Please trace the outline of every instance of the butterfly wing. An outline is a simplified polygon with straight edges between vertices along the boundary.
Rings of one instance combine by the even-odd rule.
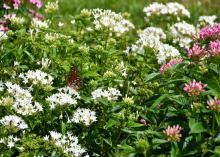
[[[75,90],[79,90],[82,86],[83,83],[79,75],[79,73],[76,65],[72,67],[68,77],[67,84],[67,85],[71,87]]]

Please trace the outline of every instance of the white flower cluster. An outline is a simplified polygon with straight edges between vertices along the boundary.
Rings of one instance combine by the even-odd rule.
[[[178,57],[180,55],[178,50],[172,46],[171,46],[167,44],[163,44],[161,40],[166,39],[166,35],[161,28],[153,27],[148,27],[143,31],[139,33],[139,38],[136,42],[136,43],[132,45],[133,46],[127,48],[125,52],[128,53],[129,51],[133,51],[131,52],[142,50],[145,46],[154,50],[157,56],[158,62],[160,64],[165,63],[167,59],[174,58]]]
[[[134,28],[134,25],[129,21],[125,19],[124,18],[120,13],[116,13],[110,10],[97,9],[93,9],[91,12],[94,17],[94,21],[93,22],[95,26],[95,29],[99,30],[102,29],[106,29],[110,31],[112,33],[116,33],[117,36],[120,36],[125,33],[129,31],[129,30]]]
[[[13,97],[8,96],[6,97],[2,97],[2,99],[0,99],[0,105],[5,106],[11,106],[14,102],[14,101]]]
[[[0,123],[6,127],[6,128],[11,129],[15,129],[17,131],[22,130],[28,128],[28,127],[24,120],[19,117],[15,115],[8,115],[10,116],[6,116],[1,119],[0,118]]]
[[[53,77],[50,75],[40,70],[32,71],[34,70],[28,70],[28,72],[24,73],[22,73],[18,76],[23,79],[23,83],[25,83],[25,84],[29,82],[30,82],[34,85],[52,85],[53,83]]]
[[[38,61],[37,64],[42,66],[42,69],[47,69],[51,64],[51,60],[48,58],[42,58],[41,61]]]
[[[122,60],[116,68],[121,74],[122,76],[126,78],[128,74],[127,73],[127,68],[124,62]]]
[[[189,45],[192,40],[192,35],[196,34],[196,29],[193,25],[189,24],[184,21],[180,22],[179,22],[171,26],[171,31],[170,33],[173,38],[174,38],[173,41],[175,43],[179,43],[180,47],[189,47]]]
[[[13,84],[10,82],[6,82],[5,84],[7,88],[8,93],[10,93],[15,99],[15,101],[12,107],[18,114],[25,115],[31,115],[41,111],[43,111],[42,105],[37,102],[32,102],[32,98],[33,99],[31,94],[28,90],[22,89],[19,85],[15,84]]]
[[[80,99],[80,96],[78,92],[73,89],[69,87],[64,87],[59,89],[58,88],[59,93],[54,94],[46,99],[46,100],[50,102],[50,106],[52,110],[53,109],[57,106],[72,105],[77,104],[77,99]]]
[[[146,20],[150,20],[148,19],[152,16],[168,15],[172,15],[177,16],[178,21],[179,19],[179,17],[186,16],[186,17],[190,17],[190,14],[188,10],[182,5],[176,2],[171,2],[164,4],[155,2],[149,5],[149,6],[144,8],[143,10],[147,17]]]
[[[213,26],[215,23],[216,18],[217,20],[217,16],[215,15],[211,15],[213,16],[200,16],[198,20],[201,26],[209,25]]]
[[[22,17],[12,17],[10,20],[13,25],[23,25],[25,23],[25,19]]]
[[[54,1],[56,2],[48,2],[45,6],[45,12],[48,13],[52,13],[58,10],[59,10],[59,8],[58,1]]]
[[[166,39],[166,35],[162,29],[157,27],[149,27],[145,28],[141,33],[139,33],[140,38],[143,34],[143,36],[153,36],[155,38],[160,39],[158,40]]]
[[[0,91],[3,91],[4,89],[4,84],[1,80],[0,82]]]
[[[40,19],[34,18],[32,19],[32,23],[31,23],[33,28],[38,29],[45,29],[49,27],[48,22],[39,20]]]
[[[157,49],[161,43],[161,41],[159,40],[166,39],[166,35],[161,28],[155,27],[148,27],[142,31],[140,31],[138,35],[139,37],[139,38],[136,42],[136,43],[132,45],[133,46],[127,48],[126,53],[131,50],[132,52],[137,51],[143,49],[143,47],[149,47],[155,49]]]
[[[9,148],[11,148],[15,146],[15,143],[19,141],[20,139],[15,136],[11,135],[10,136],[6,137],[8,138],[4,137],[0,139],[0,143],[4,144]]]
[[[46,33],[45,36],[45,40],[48,42],[56,42],[54,41],[62,39],[66,39],[70,40],[72,38],[69,36],[67,36],[60,33]]]
[[[165,61],[168,59],[174,58],[177,58],[180,54],[178,50],[172,46],[167,44],[161,44],[159,47],[159,51],[157,55],[158,62],[159,64],[163,64],[167,62]]]
[[[50,136],[45,136],[44,139],[47,140],[52,139],[50,140],[54,141],[55,145],[63,149],[63,151],[67,154],[72,157],[78,157],[82,156],[82,154],[86,152],[85,149],[82,148],[78,142],[78,138],[75,136],[73,136],[73,134],[69,132],[65,135],[63,135],[60,133],[54,131],[50,131]],[[88,155],[86,156],[88,157]]]
[[[118,97],[122,96],[121,95],[120,91],[118,89],[110,87],[109,86],[107,90],[105,90],[101,88],[96,89],[96,90],[91,93],[92,95],[92,99],[93,99],[103,98],[101,97],[106,98],[109,100],[113,100],[114,101],[118,99]]]
[[[3,31],[0,31],[0,41],[8,39],[8,38],[7,34]]]
[[[78,123],[82,123],[86,125],[87,126],[88,126],[92,123],[98,120],[97,119],[95,112],[90,110],[91,109],[79,108],[75,111],[75,112],[71,120],[71,122]]]

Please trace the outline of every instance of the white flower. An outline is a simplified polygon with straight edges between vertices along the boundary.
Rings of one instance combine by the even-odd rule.
[[[178,50],[172,46],[171,46],[167,44],[160,44],[159,49],[159,51],[157,55],[158,62],[159,64],[163,64],[166,63],[166,60],[169,59],[178,57],[180,54]]]
[[[32,97],[31,93],[27,90],[23,89],[18,85],[17,84],[13,84],[10,82],[6,82],[5,84],[7,88],[8,93],[10,93],[15,99],[14,104],[12,106],[13,109],[18,113],[22,115],[31,115],[38,112],[43,111],[42,105],[37,102],[32,102],[33,97]]]
[[[166,35],[161,28],[155,27],[148,27],[142,31],[141,30],[138,34],[139,38],[136,42],[136,43],[132,45],[133,46],[127,48],[126,52],[128,53],[130,49],[131,52],[136,52],[134,51],[142,50],[144,46],[145,47],[151,48],[157,50],[160,44],[162,39],[166,39]]]
[[[60,22],[58,24],[59,27],[63,27],[64,25],[64,23]]]
[[[59,10],[58,0],[54,2],[48,2],[45,6],[45,12],[48,13],[52,13],[58,10]]]
[[[130,105],[134,104],[134,102],[133,97],[128,97],[127,95],[123,98],[123,102],[126,104]]]
[[[50,106],[52,110],[53,109],[57,106],[70,105],[78,104],[77,103],[77,99],[80,99],[80,96],[78,92],[73,89],[69,87],[64,87],[59,89],[58,88],[59,93],[54,94],[47,98],[46,100],[50,102]]]
[[[69,36],[63,35],[65,34],[58,33],[54,33],[50,32],[52,33],[46,33],[45,36],[45,40],[48,42],[55,42],[57,40],[63,39],[67,39],[68,40],[72,38]]]
[[[10,116],[6,116],[1,119],[0,118],[0,123],[6,127],[6,128],[13,129],[18,130],[16,131],[22,130],[28,128],[27,124],[19,117],[15,115],[8,115]]]
[[[0,91],[3,91],[4,89],[4,83],[0,81]]]
[[[108,99],[109,100],[113,100],[113,101],[117,100],[120,95],[121,97],[121,95],[120,91],[115,88],[112,88],[110,87],[106,90],[101,89],[103,88],[99,88],[94,91],[90,94],[92,94],[92,99],[96,99],[101,98],[103,97]]]
[[[111,33],[115,33],[118,36],[120,36],[125,33],[129,31],[129,30],[134,28],[134,26],[131,22],[127,20],[119,13],[118,14],[110,10],[96,9],[94,9],[91,11],[94,18],[94,20],[93,22],[95,26],[95,29],[99,30],[104,29],[105,29],[111,32]]]
[[[47,22],[46,21],[42,21],[36,18],[34,18],[32,19],[32,23],[31,23],[33,28],[40,29],[44,28],[45,29],[49,27]]]
[[[71,24],[75,24],[76,23],[75,19],[74,19],[70,21]]]
[[[18,100],[14,103],[12,107],[18,114],[25,115],[32,115],[38,112],[44,111],[43,110],[42,106],[41,104],[37,102],[33,102],[29,99],[24,99],[22,100]]]
[[[6,33],[2,31],[0,31],[0,41],[3,40],[9,39],[8,38],[8,37]]]
[[[178,3],[174,2],[170,2],[165,4],[155,2],[151,4],[147,7],[145,7],[143,11],[144,11],[147,17],[146,20],[149,20],[149,17],[156,15],[156,16],[165,15],[173,15],[177,17],[178,20],[179,18],[179,17],[183,16],[190,17],[190,14],[188,10],[182,5]]]
[[[75,157],[79,157],[86,152],[81,146],[78,142],[78,138],[75,136],[73,136],[73,134],[69,132],[67,134],[63,135],[60,133],[53,131],[49,131],[50,135],[51,136],[47,136],[46,141],[50,139],[49,138],[53,141],[55,145],[63,149],[63,150],[68,156]]]
[[[92,123],[96,121],[97,117],[96,118],[95,112],[88,109],[82,108],[78,108],[75,112],[71,121],[75,123],[82,123],[86,125],[87,126],[88,126]]]
[[[191,40],[192,34],[193,36],[196,32],[196,28],[193,25],[189,24],[184,21],[180,22],[179,22],[171,26],[171,31],[170,33],[173,38],[174,38],[173,41],[175,43],[180,43],[178,44],[182,47],[189,47],[190,42],[193,40]]]
[[[48,58],[42,58],[41,61],[40,61],[36,63],[42,66],[42,69],[46,69],[50,66],[51,62],[52,61]]]
[[[217,20],[217,16],[215,15],[211,15],[213,16],[200,16],[198,20],[200,23],[200,25],[204,26],[205,25],[209,25],[213,26],[215,23],[216,18]]]
[[[4,144],[8,147],[11,148],[15,146],[15,143],[19,141],[20,139],[15,136],[11,135],[10,136],[1,138],[0,141],[0,143]]]
[[[22,73],[18,76],[23,79],[23,83],[27,84],[25,83],[30,82],[35,85],[39,84],[42,85],[50,85],[54,82],[51,81],[53,81],[53,77],[50,75],[40,70],[32,71],[33,70],[28,70],[28,72],[24,73]]]
[[[25,23],[25,19],[22,17],[12,17],[10,20],[12,24],[17,25],[23,25]]]

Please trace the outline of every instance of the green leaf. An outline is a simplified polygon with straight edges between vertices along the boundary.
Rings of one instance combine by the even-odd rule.
[[[168,97],[168,94],[165,94],[161,96],[156,100],[155,101],[151,106],[150,109],[151,109],[155,108],[158,104]]]
[[[169,142],[167,140],[155,138],[152,140],[152,142],[154,145],[158,145],[163,144]]]
[[[112,147],[112,141],[111,141],[108,139],[104,139],[105,143]]]
[[[216,113],[214,114],[215,118],[215,119],[217,123],[219,127],[220,125],[220,114],[218,113]]]
[[[115,125],[116,123],[117,125],[117,121],[116,121],[112,119],[111,119],[106,123],[105,128],[107,129]]]
[[[61,130],[62,134],[65,134],[66,132],[66,125],[63,121],[61,124]]]
[[[192,118],[190,118],[189,121],[190,133],[200,133],[208,131],[203,127],[203,126],[202,122],[196,122],[196,120]]]
[[[169,99],[176,102],[177,103],[181,105],[186,105],[190,103],[189,100],[182,95],[172,95],[174,96],[169,96]]]
[[[145,81],[147,82],[150,81],[154,79],[157,79],[155,78],[161,74],[159,73],[152,73],[148,75],[147,76]]]
[[[28,56],[31,60],[32,61],[36,60],[35,59],[33,55],[27,51],[25,49],[24,53],[28,55]]]
[[[140,127],[145,125],[138,123],[132,121],[128,121],[130,122],[127,122],[127,127]]]
[[[171,157],[178,157],[179,155],[179,149],[177,143],[175,142],[176,143],[172,143],[171,149],[171,153],[170,151],[171,154]]]

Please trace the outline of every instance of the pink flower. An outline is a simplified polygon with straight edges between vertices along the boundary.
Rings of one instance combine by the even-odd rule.
[[[11,9],[11,7],[4,3],[3,6],[3,8],[7,10],[10,9]]]
[[[208,86],[205,84],[203,86],[201,82],[196,82],[196,80],[192,80],[194,81],[188,84],[185,84],[185,87],[183,88],[185,92],[186,92],[191,96],[195,96],[199,95],[199,94],[204,92],[205,91],[204,88]]]
[[[216,41],[211,41],[210,44],[209,49],[210,47],[209,52],[211,56],[215,56],[220,54],[220,41],[218,40]]]
[[[146,120],[144,120],[143,118],[139,120],[139,123],[146,125],[147,125]]]
[[[184,61],[182,60],[184,59],[172,59],[171,61],[161,66],[160,71],[160,73],[162,73],[168,69],[172,68],[173,65],[178,64]]]
[[[46,18],[44,16],[31,9],[29,9],[29,11],[32,15],[33,17],[39,20],[44,20]]]
[[[36,5],[37,8],[41,8],[42,6],[42,1],[40,0],[29,0],[29,2],[35,5]]]
[[[13,0],[13,5],[14,9],[18,9],[21,3],[21,1],[19,0]]]
[[[182,129],[178,124],[171,127],[169,125],[167,129],[163,131],[164,135],[165,133],[168,138],[168,141],[179,141],[182,136],[180,132],[181,132]]]
[[[10,29],[7,27],[2,26],[4,25],[0,25],[0,31],[5,32],[6,32]]]
[[[202,48],[199,47],[198,44],[194,44],[192,48],[193,49],[187,49],[188,53],[188,57],[191,58],[196,58],[200,60],[202,58],[206,55],[206,51],[204,47]]]
[[[198,32],[198,37],[201,39],[211,38],[212,39],[220,36],[220,24],[217,24],[213,26],[207,26],[201,29],[199,33]]]
[[[211,110],[220,111],[220,100],[216,99],[218,98],[216,96],[214,99],[207,101],[207,103],[209,106],[209,107]]]
[[[10,19],[16,17],[16,14],[6,14],[2,16],[6,19]]]

